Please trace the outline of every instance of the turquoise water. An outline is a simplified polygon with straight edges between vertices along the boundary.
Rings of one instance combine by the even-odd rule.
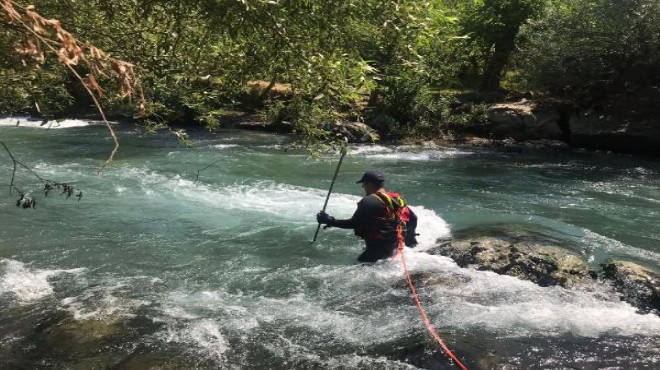
[[[112,146],[103,126],[48,128],[0,126],[0,137],[20,161],[45,178],[74,184],[84,192],[81,202],[54,193],[44,199],[39,181],[20,168],[15,183],[38,198],[36,210],[17,209],[8,188],[13,166],[4,151],[0,157],[0,249],[0,362],[8,367],[121,368],[154,356],[177,367],[220,368],[451,368],[426,333],[407,289],[398,260],[365,267],[354,263],[362,245],[348,230],[322,230],[317,243],[309,244],[316,228],[314,217],[322,206],[338,158],[310,159],[305,153],[286,149],[287,137],[245,132],[192,133],[192,147],[186,147],[170,136],[145,137],[129,126],[117,126],[123,146],[117,158],[99,177],[96,173]],[[660,316],[640,314],[602,286],[583,291],[541,287],[510,277],[457,267],[450,259],[425,253],[439,239],[466,228],[500,225],[537,230],[561,240],[595,267],[610,257],[624,258],[660,268],[660,163],[649,159],[584,153],[513,154],[474,149],[372,146],[353,146],[343,165],[327,210],[336,217],[350,217],[362,189],[354,183],[365,169],[378,168],[388,176],[388,188],[402,193],[420,217],[420,248],[405,252],[413,274],[434,275],[442,282],[418,287],[434,324],[471,368],[650,368],[660,365]],[[64,317],[77,321],[126,322],[125,331],[88,349],[66,352],[40,337],[46,326]]]

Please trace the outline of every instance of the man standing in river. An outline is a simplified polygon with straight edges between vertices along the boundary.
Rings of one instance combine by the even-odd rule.
[[[357,183],[361,183],[366,195],[358,203],[358,207],[350,219],[338,220],[324,212],[317,213],[317,220],[319,224],[324,224],[328,227],[336,227],[354,230],[355,235],[365,240],[366,248],[358,257],[359,262],[372,262],[393,256],[397,251],[399,244],[399,236],[404,239],[406,245],[412,247],[417,244],[415,230],[417,223],[417,216],[413,213],[399,194],[388,192],[384,189],[385,177],[378,171],[367,171]]]

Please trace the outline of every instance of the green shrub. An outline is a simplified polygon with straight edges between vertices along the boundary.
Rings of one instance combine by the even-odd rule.
[[[611,1],[607,0],[572,0],[559,2],[547,10],[542,17],[523,27],[519,41],[519,51],[516,56],[516,63],[530,88],[578,98],[595,98],[603,95],[660,84],[660,2],[656,0]]]

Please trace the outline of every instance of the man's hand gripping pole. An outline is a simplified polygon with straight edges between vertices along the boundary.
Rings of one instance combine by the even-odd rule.
[[[322,209],[321,213],[325,213],[332,190],[340,169],[342,163],[347,151],[345,147],[341,149],[340,158],[333,177],[325,202]],[[314,237],[311,243],[314,243],[317,239],[317,237],[321,227],[321,223],[319,223],[316,230]]]

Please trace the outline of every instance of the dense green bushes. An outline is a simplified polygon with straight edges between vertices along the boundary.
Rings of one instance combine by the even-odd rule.
[[[262,109],[269,119],[287,122],[296,131],[312,138],[325,136],[320,123],[330,120],[366,120],[387,117],[381,128],[397,136],[408,133],[440,136],[451,126],[483,121],[483,109],[455,111],[456,100],[442,90],[499,89],[500,83],[539,92],[580,98],[593,97],[605,90],[626,91],[642,86],[651,88],[660,84],[660,0],[633,0],[622,2],[600,0],[451,0],[417,1],[347,0],[337,2],[310,0],[107,0],[101,1],[35,0],[36,9],[46,16],[57,18],[81,40],[86,40],[122,59],[138,64],[152,122],[178,122],[202,124],[211,129],[222,126],[222,113],[227,109]],[[51,61],[38,71],[23,66],[11,49],[23,35],[13,24],[0,23],[0,87],[5,93],[0,99],[0,114],[34,111],[36,102],[44,115],[55,116],[89,108],[79,85]],[[285,99],[264,99],[257,104],[245,104],[246,86],[253,80],[287,84],[291,88]],[[132,108],[128,102],[109,96],[102,102],[108,110],[130,114]]]
[[[542,17],[527,24],[521,32],[515,67],[523,73],[528,87],[587,101],[623,92],[637,93],[646,87],[660,85],[660,0],[603,1],[583,0],[558,1],[546,10]]]

